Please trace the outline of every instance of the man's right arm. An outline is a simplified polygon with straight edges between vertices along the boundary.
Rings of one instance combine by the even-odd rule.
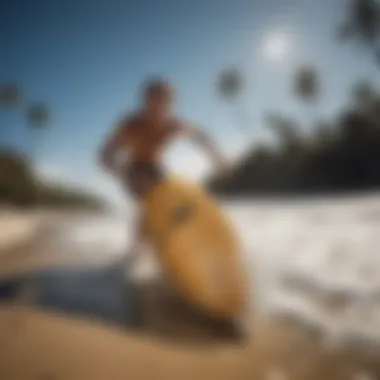
[[[183,123],[178,128],[178,134],[181,134],[189,138],[204,150],[211,158],[219,169],[225,174],[230,173],[231,167],[229,163],[221,152],[217,147],[209,136],[198,127],[197,127]]]
[[[124,118],[115,126],[113,131],[106,141],[104,145],[101,147],[98,158],[100,165],[107,171],[111,172],[111,173],[115,172],[115,157],[118,152],[123,145],[126,136],[127,122]]]

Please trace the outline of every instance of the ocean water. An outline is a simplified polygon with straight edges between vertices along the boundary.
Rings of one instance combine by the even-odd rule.
[[[337,339],[364,339],[369,342],[380,342],[380,195],[373,194],[364,196],[307,200],[303,199],[285,201],[257,200],[253,201],[237,200],[224,203],[224,207],[234,224],[242,242],[244,260],[251,279],[252,304],[264,313],[291,315],[309,324],[322,328]],[[82,247],[81,252],[95,262],[101,263],[114,260],[126,254],[131,238],[132,215],[88,219],[68,227],[63,238],[77,247]],[[151,264],[149,257],[143,259],[137,269],[143,275],[154,269],[156,264]]]

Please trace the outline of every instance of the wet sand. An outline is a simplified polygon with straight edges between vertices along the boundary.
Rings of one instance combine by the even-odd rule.
[[[373,379],[380,375],[380,357],[375,355],[363,357],[359,352],[353,352],[331,348],[327,349],[318,336],[290,321],[278,320],[264,321],[258,326],[254,341],[245,346],[239,346],[217,343],[190,345],[178,342],[174,343],[138,333],[131,333],[87,321],[40,312],[29,307],[17,306],[0,306],[0,379],[72,380],[121,379],[196,379],[280,379],[319,380]]]

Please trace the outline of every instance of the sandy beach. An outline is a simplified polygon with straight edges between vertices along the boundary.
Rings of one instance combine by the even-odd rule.
[[[30,308],[2,306],[0,310],[0,326],[1,348],[0,379],[33,379],[70,380],[121,379],[129,378],[140,379],[208,379],[212,378],[225,379],[302,379],[306,380],[375,379],[380,375],[380,356],[363,356],[359,351],[340,350],[332,347],[328,348],[321,337],[301,327],[294,322],[277,320],[263,322],[256,331],[255,340],[244,347],[236,347],[225,344],[189,345],[178,343],[174,344],[143,335],[127,333],[123,331],[89,322],[36,311]]]

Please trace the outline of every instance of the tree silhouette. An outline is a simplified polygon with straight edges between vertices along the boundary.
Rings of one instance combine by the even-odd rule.
[[[244,110],[241,108],[241,104],[239,102],[241,93],[244,86],[244,78],[241,70],[236,67],[230,67],[230,68],[223,70],[219,75],[217,79],[217,92],[221,97],[232,105],[234,109],[236,121],[239,128],[245,135],[249,132],[249,122]]]
[[[236,175],[218,182],[210,182],[210,188],[215,191],[227,194],[290,194],[302,193],[307,194],[333,192],[360,191],[370,189],[378,189],[380,185],[380,173],[378,169],[380,161],[380,94],[378,89],[368,86],[368,82],[359,82],[353,87],[349,105],[329,120],[315,123],[311,135],[307,140],[299,139],[297,124],[293,119],[273,112],[267,114],[266,121],[269,128],[279,136],[281,143],[281,149],[272,149],[268,146],[261,152],[254,146],[236,166],[237,170]],[[365,107],[360,106],[365,103]]]
[[[379,92],[370,81],[364,80],[356,83],[353,87],[352,93],[353,103],[353,107],[359,111],[364,112],[374,125],[380,126],[380,94]]]
[[[380,64],[380,43],[379,39],[380,33],[380,3],[376,0],[351,0],[346,11],[346,19],[338,28],[338,36],[339,40],[344,41],[350,40],[359,43],[359,45],[366,47],[375,58],[376,62]]]
[[[3,85],[0,85],[0,108],[7,109],[15,109],[20,107],[22,99],[21,91],[19,87],[15,84],[7,84]],[[9,126],[5,124],[1,126],[0,139],[0,144],[4,144],[9,131]]]
[[[280,144],[285,150],[294,148],[298,146],[300,142],[300,135],[298,126],[296,121],[292,119],[283,116],[277,113],[273,112],[268,112],[264,117],[264,121],[269,130],[270,130],[278,137]]]
[[[46,126],[46,124],[50,119],[50,112],[48,108],[45,104],[41,103],[37,103],[29,106],[28,111],[28,115],[27,115],[31,128],[36,129],[41,129],[41,128]]]
[[[241,73],[239,69],[234,67],[235,68],[230,68],[225,70],[220,73],[218,80],[218,90],[219,94],[228,99],[232,99],[237,97],[240,93],[242,88],[243,83],[243,79]]]
[[[35,164],[37,149],[38,140],[39,136],[39,132],[45,127],[50,119],[50,114],[49,110],[45,104],[41,103],[37,103],[29,106],[27,111],[27,115],[28,125],[31,132],[31,146],[30,157],[33,163]],[[38,181],[38,177],[35,175],[35,183],[33,187],[33,194],[32,196],[35,203],[39,203],[39,188],[41,187]]]
[[[315,102],[320,93],[319,80],[317,71],[310,65],[306,65],[299,68],[295,74],[294,83],[294,92],[297,97],[301,100],[307,103]]]
[[[356,83],[353,88],[352,94],[354,102],[354,104],[360,108],[366,107],[373,103],[373,102],[376,98],[378,94],[377,94],[376,90],[371,82],[367,80],[363,80]]]
[[[36,103],[29,106],[27,110],[27,119],[29,128],[32,133],[31,140],[31,157],[34,161],[37,150],[37,142],[39,136],[38,133],[43,129],[44,129],[51,118],[50,111],[47,106],[43,103]]]
[[[16,206],[20,206],[41,205],[57,207],[82,207],[92,209],[103,209],[108,206],[98,197],[86,192],[46,183],[41,183],[31,164],[35,163],[35,155],[40,132],[46,127],[51,118],[49,107],[43,103],[36,103],[28,105],[23,104],[20,87],[14,84],[0,85],[0,108],[9,109],[15,109],[25,111],[25,116],[27,121],[28,129],[31,134],[30,142],[31,146],[31,151],[29,157],[21,152],[13,149],[0,150],[0,203],[12,204]],[[7,126],[0,126],[0,132],[4,132]],[[4,142],[0,139],[0,145]],[[22,108],[26,105],[26,109]]]
[[[316,121],[317,117],[316,110],[316,106],[320,93],[320,86],[318,74],[316,70],[313,66],[309,65],[304,65],[297,69],[294,78],[293,87],[293,91],[296,97],[308,107],[308,112],[310,116],[310,126]]]

